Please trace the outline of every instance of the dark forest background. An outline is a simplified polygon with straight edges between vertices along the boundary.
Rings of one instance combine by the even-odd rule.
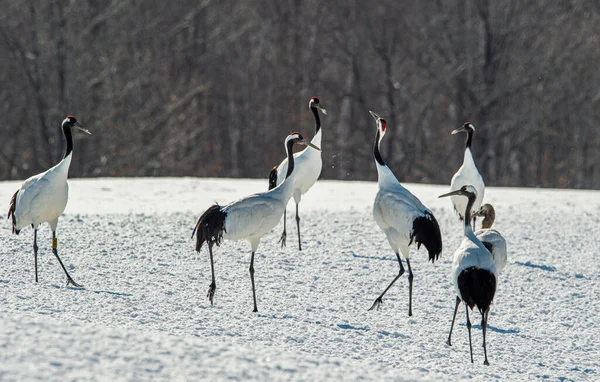
[[[77,134],[70,176],[158,176],[267,177],[270,168],[284,157],[283,138],[294,129],[311,138],[314,133],[313,117],[307,108],[310,97],[316,94],[330,114],[323,116],[323,178],[376,180],[372,154],[375,125],[367,110],[373,110],[389,121],[382,154],[401,181],[446,184],[461,164],[465,135],[450,135],[451,130],[470,120],[476,128],[472,152],[487,185],[600,188],[600,1],[447,0],[327,1],[232,1],[96,0],[62,1],[0,0],[0,112],[0,179],[24,179],[57,163],[64,148],[60,124],[67,114],[73,114],[94,135]]]

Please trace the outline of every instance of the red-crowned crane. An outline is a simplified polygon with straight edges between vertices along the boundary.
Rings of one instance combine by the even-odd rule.
[[[491,253],[498,275],[502,272],[507,262],[507,246],[504,237],[496,230],[491,228],[495,219],[495,210],[491,204],[484,204],[474,215],[483,217],[482,225],[482,229],[478,230],[474,232],[475,235]],[[452,330],[452,326],[447,341],[448,346],[452,346],[451,340]],[[460,300],[457,296],[455,308],[455,312],[460,304]]]
[[[321,152],[307,148],[293,155],[297,168],[294,177],[294,183],[293,196],[296,206],[296,220],[298,235],[298,240],[299,250],[302,250],[300,231],[300,220],[298,208],[302,195],[306,193],[316,182],[320,175],[322,167],[322,161]],[[311,142],[314,146],[321,147],[321,141],[322,135],[320,118],[318,112],[319,109],[323,114],[327,114],[326,110],[322,107],[318,98],[313,96],[309,102],[309,108],[312,112],[315,118],[316,126],[316,132]],[[284,181],[288,165],[288,159],[286,158],[278,165],[273,167],[269,176],[269,189],[273,189]],[[286,211],[284,211],[283,219],[284,223],[284,229],[279,242],[283,248],[286,244]]]
[[[440,197],[459,196],[468,198],[464,213],[464,237],[459,247],[454,253],[452,272],[453,283],[457,297],[450,333],[452,330],[460,300],[465,302],[471,361],[473,364],[473,357],[471,335],[471,323],[469,319],[469,309],[477,307],[482,316],[481,326],[483,334],[484,364],[489,365],[486,346],[486,328],[490,307],[494,298],[497,284],[497,272],[492,255],[482,242],[475,236],[470,223],[471,209],[477,197],[475,188],[471,185],[466,185],[457,190],[440,196]]]
[[[59,218],[66,206],[68,198],[68,185],[67,181],[69,168],[72,157],[73,144],[71,128],[77,128],[88,134],[92,134],[80,125],[74,117],[69,115],[62,121],[62,130],[66,140],[66,151],[62,159],[57,165],[42,173],[33,176],[24,181],[19,190],[16,191],[11,200],[7,216],[12,219],[12,232],[18,235],[23,228],[31,225],[34,230],[34,238],[33,242],[35,274],[35,281],[38,282],[38,276],[37,255],[38,251],[37,240],[37,233],[39,226],[43,223],[48,222],[51,228],[53,236],[52,243],[52,251],[59,262],[67,277],[67,284],[76,287],[80,287],[69,274],[57,252],[57,240],[56,231]]]
[[[484,182],[476,166],[472,155],[471,148],[472,140],[475,129],[472,123],[468,122],[451,132],[454,134],[462,132],[467,134],[466,146],[462,165],[452,178],[450,188],[452,192],[459,189],[464,185],[471,185],[477,190],[477,197],[472,208],[476,212],[480,207],[484,198],[485,186]],[[464,219],[464,213],[467,201],[464,197],[454,196],[451,199],[455,210],[458,214],[461,221]]]
[[[409,316],[412,316],[412,298],[413,276],[409,259],[409,246],[415,242],[419,249],[422,243],[427,249],[429,254],[429,259],[433,262],[438,259],[442,251],[442,239],[438,223],[431,211],[422,204],[418,198],[401,185],[388,166],[386,166],[380,153],[380,143],[386,131],[386,121],[371,111],[371,115],[376,119],[377,131],[374,146],[374,156],[378,173],[378,180],[379,190],[375,198],[373,209],[373,216],[380,229],[384,232],[392,249],[396,254],[400,269],[398,274],[375,301],[369,310],[379,308],[383,297],[388,290],[405,271],[400,258],[400,251],[405,259],[408,268],[409,292]]]
[[[311,143],[305,142],[301,134],[293,132],[285,140],[285,146],[289,164],[287,170],[285,181],[275,188],[268,191],[247,196],[224,206],[216,204],[208,208],[199,219],[192,233],[192,238],[196,234],[196,251],[200,252],[203,242],[208,244],[210,259],[212,279],[207,295],[212,305],[216,287],[212,248],[215,243],[218,247],[224,238],[231,241],[244,240],[249,242],[252,251],[249,270],[251,279],[254,307],[253,312],[258,312],[256,298],[254,276],[254,257],[260,241],[261,237],[275,227],[280,220],[293,191],[293,178],[296,172],[293,151],[293,144],[300,144],[309,146],[317,151],[321,149]]]

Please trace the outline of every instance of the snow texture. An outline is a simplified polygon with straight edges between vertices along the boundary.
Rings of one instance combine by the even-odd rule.
[[[0,381],[27,380],[406,380],[508,379],[595,380],[600,379],[600,264],[598,260],[600,229],[600,192],[487,187],[485,200],[495,206],[498,215],[494,227],[507,239],[508,263],[501,276],[489,321],[487,349],[491,366],[484,366],[479,313],[472,313],[474,364],[470,363],[463,304],[457,316],[452,347],[445,345],[455,300],[450,273],[453,253],[462,239],[463,230],[449,200],[436,198],[450,187],[405,184],[434,213],[442,229],[444,250],[438,263],[427,262],[426,248],[411,248],[411,263],[414,274],[414,317],[408,318],[408,281],[405,273],[387,293],[380,311],[366,311],[399,270],[395,256],[372,217],[372,204],[377,191],[377,183],[320,181],[304,196],[301,205],[303,252],[291,245],[281,250],[278,242],[282,222],[262,239],[254,262],[259,313],[253,313],[249,271],[250,248],[246,242],[225,242],[215,250],[216,293],[213,307],[205,297],[211,280],[207,248],[196,254],[191,234],[198,216],[215,201],[224,204],[250,193],[266,190],[267,180],[171,178],[70,180],[70,201],[58,224],[58,249],[67,269],[83,289],[67,287],[65,276],[51,252],[51,231],[45,224],[38,236],[40,283],[34,283],[32,230],[26,227],[19,236],[12,235],[8,219],[0,227]],[[7,204],[20,182],[0,182],[0,199]],[[293,213],[289,214],[288,227],[294,235]]]

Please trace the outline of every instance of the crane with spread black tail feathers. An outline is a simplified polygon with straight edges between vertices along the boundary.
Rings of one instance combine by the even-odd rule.
[[[486,247],[475,235],[470,223],[471,209],[477,197],[476,189],[471,185],[466,185],[457,190],[440,196],[440,197],[455,196],[467,197],[467,202],[464,214],[464,237],[459,247],[454,253],[452,269],[452,277],[456,295],[456,303],[449,336],[447,344],[451,346],[450,339],[460,300],[465,302],[471,361],[473,364],[473,356],[471,336],[471,323],[469,317],[469,309],[477,307],[482,316],[481,326],[483,334],[484,364],[489,366],[486,344],[486,331],[489,312],[496,290],[498,273],[492,255]]]
[[[11,199],[7,216],[12,219],[12,232],[18,235],[21,230],[30,225],[34,230],[34,239],[33,243],[34,255],[35,281],[38,282],[38,272],[37,257],[38,253],[37,234],[39,226],[43,223],[48,222],[51,228],[53,236],[52,241],[52,251],[59,262],[67,277],[67,284],[76,287],[80,287],[69,274],[58,254],[56,230],[59,218],[66,206],[68,198],[68,185],[67,181],[69,168],[72,158],[73,142],[71,128],[77,128],[88,134],[92,134],[80,125],[74,117],[69,115],[63,121],[61,127],[67,143],[65,154],[58,164],[44,172],[33,176],[24,181],[19,190],[17,190]]]
[[[373,216],[380,229],[384,232],[392,249],[396,254],[400,269],[398,274],[375,301],[369,310],[379,308],[384,295],[396,281],[405,272],[400,256],[401,252],[407,264],[409,275],[409,316],[412,316],[412,303],[413,273],[410,265],[409,254],[409,245],[416,243],[418,249],[422,244],[428,249],[429,259],[433,262],[438,259],[442,251],[442,240],[439,225],[432,212],[422,204],[420,200],[409,191],[403,187],[383,160],[380,153],[380,143],[386,131],[386,121],[371,111],[371,115],[376,119],[377,131],[374,146],[374,156],[378,173],[378,180],[379,190],[375,198],[373,209]]]
[[[293,153],[293,144],[300,144],[310,146],[312,150],[320,151],[320,148],[312,143],[304,141],[301,134],[293,132],[285,140],[285,146],[288,159],[286,178],[280,185],[268,191],[250,195],[224,206],[216,204],[208,208],[199,219],[193,231],[192,236],[196,235],[196,251],[200,252],[202,246],[205,242],[208,244],[212,279],[207,295],[212,305],[216,287],[213,257],[213,245],[219,246],[223,239],[232,240],[248,240],[252,251],[249,270],[251,279],[254,307],[253,312],[258,312],[256,299],[254,275],[254,259],[261,237],[275,227],[281,219],[289,199],[292,197],[295,172],[295,163]]]
[[[472,123],[467,122],[460,127],[451,132],[454,134],[462,132],[467,134],[466,146],[465,147],[463,162],[461,166],[451,179],[451,191],[459,190],[464,185],[471,185],[477,190],[477,195],[473,207],[473,211],[477,211],[480,207],[484,199],[485,185],[483,180],[475,164],[471,150],[472,140],[475,129]],[[464,213],[467,201],[462,197],[456,196],[452,196],[451,200],[455,210],[458,214],[461,221],[464,219]]]
[[[300,220],[298,208],[302,195],[306,193],[316,182],[320,175],[322,167],[322,161],[321,152],[307,148],[293,155],[297,168],[294,178],[294,183],[293,196],[296,206],[296,222],[297,226],[299,250],[302,250],[300,231]],[[327,114],[326,110],[322,107],[318,98],[313,96],[309,102],[309,108],[315,117],[316,129],[315,135],[310,142],[316,146],[321,148],[321,143],[322,135],[320,118],[318,113],[319,109],[323,114]],[[273,189],[284,181],[288,165],[288,158],[286,158],[278,165],[273,167],[269,176],[269,189]],[[283,219],[284,223],[284,229],[279,242],[283,248],[286,244],[286,211],[284,211]]]

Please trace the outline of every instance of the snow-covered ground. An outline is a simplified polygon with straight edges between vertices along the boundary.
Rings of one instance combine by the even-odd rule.
[[[206,249],[197,255],[190,234],[198,216],[213,202],[226,203],[246,194],[266,189],[268,181],[182,178],[136,179],[70,180],[70,201],[58,227],[59,252],[74,279],[85,286],[82,290],[66,286],[63,273],[51,252],[51,232],[46,224],[40,232],[40,283],[34,283],[32,229],[24,229],[19,236],[11,235],[9,220],[0,225],[0,380],[199,380],[243,379],[284,380],[390,380],[484,378],[575,380],[598,380],[600,376],[600,191],[487,188],[485,201],[496,205],[496,226],[508,242],[509,262],[501,278],[489,322],[488,339],[489,368],[483,365],[480,325],[473,325],[474,364],[470,363],[464,309],[460,309],[451,347],[445,345],[455,298],[449,275],[453,253],[463,233],[448,199],[436,199],[448,186],[405,185],[432,209],[441,225],[444,245],[441,261],[428,264],[425,249],[411,249],[411,263],[415,276],[413,317],[408,317],[408,282],[405,274],[386,295],[381,311],[366,311],[397,272],[397,263],[382,232],[377,228],[370,212],[377,183],[319,181],[300,203],[304,251],[297,251],[293,204],[288,205],[288,247],[282,250],[277,243],[283,224],[263,238],[255,262],[259,314],[253,313],[249,271],[250,250],[245,242],[226,242],[215,251],[217,286],[214,307],[206,297],[211,275]],[[0,201],[7,203],[20,182],[0,182]],[[479,313],[472,314],[473,322],[480,323]]]

